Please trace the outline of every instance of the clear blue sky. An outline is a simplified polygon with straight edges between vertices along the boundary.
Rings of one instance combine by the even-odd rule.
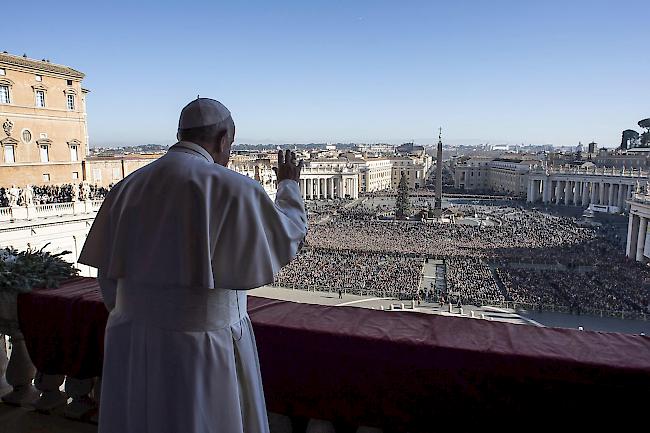
[[[72,66],[87,74],[89,130],[92,144],[173,143],[180,108],[198,94],[222,101],[234,114],[239,142],[392,141],[415,139],[420,142],[433,142],[437,127],[442,124],[447,141],[574,144],[595,140],[603,145],[619,144],[621,129],[638,128],[635,122],[650,115],[650,58],[648,54],[650,1],[426,1],[191,1],[89,2],[21,2],[10,0],[3,7],[3,24],[0,30],[0,50]]]

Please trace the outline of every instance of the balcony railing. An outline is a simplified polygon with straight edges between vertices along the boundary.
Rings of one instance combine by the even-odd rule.
[[[88,200],[84,201],[57,203],[43,204],[39,205],[6,207],[0,208],[0,222],[9,222],[19,220],[29,220],[48,217],[71,215],[76,215],[92,213],[98,211],[102,204],[103,200]]]
[[[548,168],[538,167],[531,169],[530,174],[544,174],[548,172],[550,174],[570,174],[593,175],[604,175],[626,177],[647,177],[650,172],[632,168],[620,168],[612,167],[608,168],[604,167],[599,168],[595,167],[584,168],[578,167],[549,166]]]
[[[306,425],[326,427],[325,431],[353,431],[361,425],[399,432],[423,432],[454,425],[463,429],[493,421],[525,420],[536,425],[564,423],[567,416],[585,425],[623,413],[615,422],[629,422],[643,416],[650,382],[650,339],[644,336],[535,327],[473,319],[345,307],[323,306],[249,297],[248,311],[255,329],[267,405],[274,418],[300,432]],[[93,421],[98,405],[106,312],[94,279],[78,278],[57,288],[18,296],[18,312],[21,332],[11,334],[12,348],[6,378],[13,391],[2,398],[11,404],[32,405],[42,412],[63,413],[68,417]],[[0,351],[0,370],[4,367]]]

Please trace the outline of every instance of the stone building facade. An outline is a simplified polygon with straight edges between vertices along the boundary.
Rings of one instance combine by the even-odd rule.
[[[86,95],[90,92],[82,87],[83,73],[69,67],[51,63],[47,60],[36,60],[0,52],[0,129],[0,185],[53,184],[67,183],[84,180],[82,162],[87,153],[88,145],[88,136],[86,118]]]

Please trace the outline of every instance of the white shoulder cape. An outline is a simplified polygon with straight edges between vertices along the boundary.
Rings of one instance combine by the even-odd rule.
[[[290,180],[279,182],[275,204],[258,182],[212,162],[199,153],[181,148],[177,144],[164,156],[131,174],[113,187],[100,208],[80,255],[79,262],[99,269],[105,278],[116,280],[122,278],[134,281],[170,286],[186,286],[206,288],[247,289],[271,283],[275,274],[294,257],[306,234],[307,224],[304,205],[297,182]]]

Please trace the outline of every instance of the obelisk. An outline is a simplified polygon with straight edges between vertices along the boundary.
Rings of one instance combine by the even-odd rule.
[[[440,217],[442,213],[442,162],[443,160],[441,134],[441,128],[439,128],[439,140],[437,146],[436,178],[435,189],[435,199],[434,216]]]

